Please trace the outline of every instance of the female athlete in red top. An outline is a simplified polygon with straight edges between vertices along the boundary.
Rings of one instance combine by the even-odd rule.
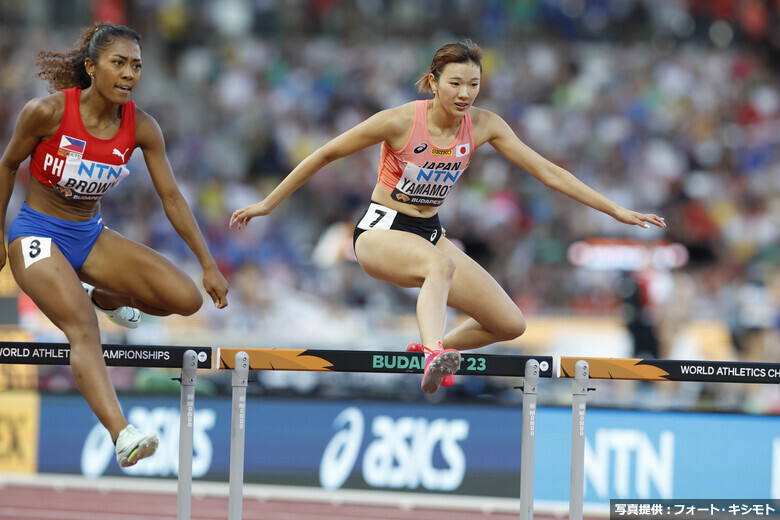
[[[460,362],[460,351],[516,338],[525,332],[526,323],[522,313],[508,295],[486,271],[442,235],[437,216],[438,207],[467,163],[464,159],[483,144],[488,143],[507,159],[553,189],[629,225],[666,227],[662,217],[627,210],[587,186],[566,170],[546,160],[518,139],[507,123],[495,113],[472,106],[480,88],[482,50],[470,40],[443,45],[435,54],[429,71],[417,83],[422,92],[432,92],[434,97],[426,104],[425,123],[429,140],[417,140],[413,137],[420,129],[419,115],[420,103],[414,102],[379,112],[321,147],[301,162],[263,201],[235,210],[229,224],[241,229],[254,217],[268,214],[324,166],[331,162],[375,144],[382,143],[379,181],[374,189],[369,210],[356,228],[355,253],[363,269],[372,277],[404,287],[419,287],[417,314],[423,349],[427,356],[422,388],[427,393],[435,392],[439,386],[451,384]],[[471,317],[446,334],[446,305],[458,310]],[[415,149],[447,159],[414,161]],[[473,132],[473,144],[467,137]]]
[[[128,100],[141,76],[140,36],[126,27],[101,23],[84,30],[76,49],[68,54],[39,53],[40,76],[49,81],[54,94],[29,101],[19,115],[12,138],[0,160],[0,234],[5,231],[5,217],[19,165],[30,156],[32,177],[23,208],[10,227],[8,252],[11,268],[18,285],[65,335],[71,346],[70,363],[77,386],[114,441],[119,464],[127,467],[155,452],[158,438],[152,433],[146,435],[128,424],[121,410],[102,356],[100,332],[93,304],[124,325],[134,327],[140,315],[137,309],[152,315],[193,314],[201,307],[203,299],[197,285],[178,267],[158,253],[102,225],[99,197],[128,174],[126,165],[135,147],[141,148],[149,172],[170,223],[189,246],[203,268],[203,285],[219,309],[227,306],[228,283],[220,273],[188,205],[178,189],[166,155],[163,135],[156,121]],[[5,265],[6,255],[0,255],[0,269]],[[81,281],[88,283],[86,293]]]

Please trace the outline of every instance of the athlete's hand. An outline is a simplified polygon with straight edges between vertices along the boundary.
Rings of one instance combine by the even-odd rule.
[[[3,269],[6,263],[7,259],[7,253],[6,248],[1,245],[5,243],[3,234],[4,233],[0,232],[0,246],[2,246],[2,250],[0,253],[0,271]]]
[[[242,208],[235,211],[230,218],[229,227],[233,228],[235,225],[238,230],[248,225],[249,221],[254,217],[267,215],[271,213],[272,209],[268,207],[264,200]]]
[[[204,288],[211,297],[215,306],[219,309],[225,308],[228,304],[227,295],[229,288],[229,284],[217,267],[216,266],[204,270],[203,281]]]
[[[666,224],[663,217],[660,217],[654,214],[648,214],[640,213],[622,208],[614,215],[615,219],[622,223],[630,225],[635,225],[646,228],[649,228],[651,224],[661,228],[665,228]]]

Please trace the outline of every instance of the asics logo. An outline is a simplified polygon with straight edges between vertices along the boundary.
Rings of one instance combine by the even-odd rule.
[[[129,148],[126,149],[124,153],[120,152],[118,149],[114,148],[112,154],[121,157],[124,162],[125,160],[125,155],[129,150]]]

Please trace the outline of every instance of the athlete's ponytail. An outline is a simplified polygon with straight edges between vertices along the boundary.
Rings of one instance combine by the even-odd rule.
[[[473,63],[479,67],[481,73],[482,69],[481,62],[483,56],[483,52],[481,48],[469,39],[467,39],[461,42],[445,44],[437,50],[432,60],[429,70],[423,76],[419,78],[416,84],[420,92],[431,92],[432,90],[429,79],[429,75],[432,74],[437,82],[445,66],[450,63]]]
[[[101,52],[119,38],[128,38],[134,40],[140,45],[141,37],[133,30],[121,25],[116,25],[104,22],[99,22],[90,27],[85,28],[71,51],[64,53],[45,51],[40,51],[36,61],[39,71],[38,76],[49,83],[49,90],[52,92],[73,87],[88,88],[91,84],[91,79],[86,70],[85,61],[88,57],[96,64]]]

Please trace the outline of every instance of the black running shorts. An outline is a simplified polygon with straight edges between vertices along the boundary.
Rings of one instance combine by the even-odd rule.
[[[403,231],[415,234],[435,245],[445,232],[440,223],[438,214],[427,218],[414,217],[406,215],[372,201],[364,215],[356,225],[353,236],[353,248],[358,237],[365,231],[375,229],[389,229]]]

